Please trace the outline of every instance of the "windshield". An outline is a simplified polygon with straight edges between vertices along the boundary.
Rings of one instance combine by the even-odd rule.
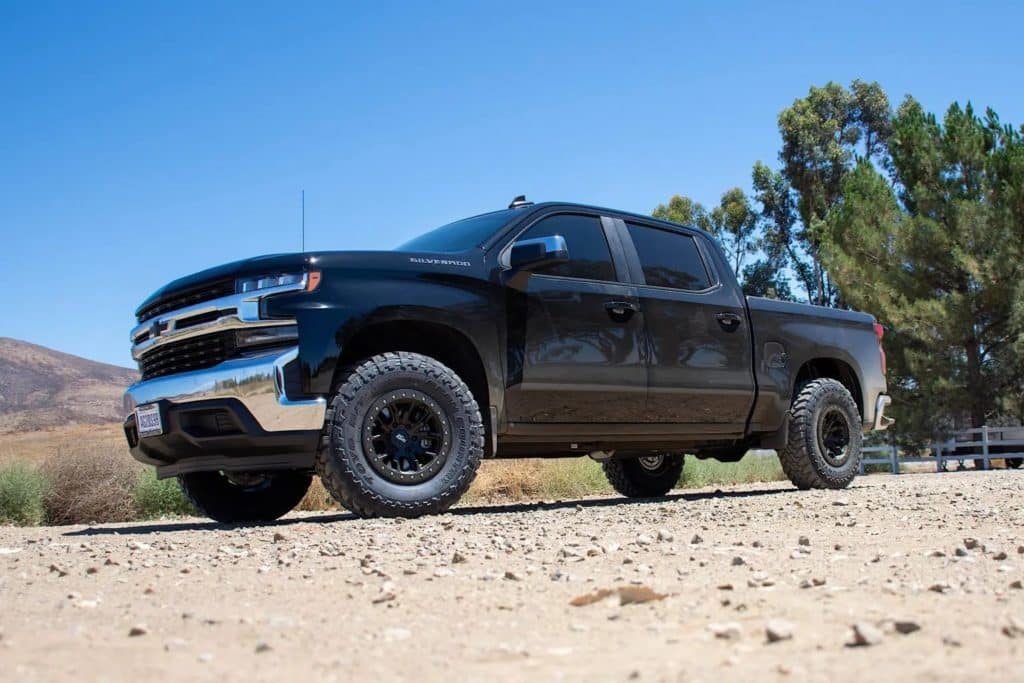
[[[412,239],[397,247],[396,250],[405,251],[448,252],[458,252],[465,251],[482,244],[516,215],[516,210],[501,210],[460,220],[444,225]]]

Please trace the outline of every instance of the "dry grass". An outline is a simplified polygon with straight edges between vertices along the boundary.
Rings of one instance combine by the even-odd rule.
[[[611,492],[599,464],[586,458],[547,460],[535,459],[493,460],[483,462],[473,484],[464,498],[465,502],[497,502],[544,499],[574,498]]]
[[[123,455],[101,447],[72,448],[64,447],[43,462],[40,470],[49,484],[44,500],[47,521],[51,524],[66,524],[131,521],[136,518],[135,491],[138,485],[141,467]]]
[[[149,471],[131,460],[119,425],[103,426],[75,426],[31,433],[0,434],[0,470],[14,462],[30,464],[51,482],[45,498],[46,519],[52,524],[122,521],[187,514],[190,510],[173,480],[156,481]],[[463,503],[539,500],[566,500],[612,493],[599,464],[582,457],[570,459],[525,459],[484,461]],[[683,488],[783,479],[776,457],[751,454],[738,463],[721,463],[688,457],[679,485]],[[326,511],[340,508],[315,478],[309,491],[297,509],[305,511]]]
[[[303,511],[320,511],[337,510],[341,508],[333,499],[324,487],[319,477],[314,477],[309,489],[305,496],[296,508],[296,510]]]
[[[70,452],[85,450],[103,449],[130,459],[127,444],[121,426],[113,423],[112,425],[74,425],[56,429],[27,432],[0,433],[0,465],[14,461],[21,461],[39,465],[55,453],[62,450]]]

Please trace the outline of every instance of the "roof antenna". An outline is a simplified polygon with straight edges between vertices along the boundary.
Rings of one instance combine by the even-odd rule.
[[[512,209],[519,208],[519,207],[532,205],[534,203],[527,200],[525,195],[517,195],[512,201],[507,208]]]
[[[301,192],[301,250],[304,254],[305,250],[305,213],[304,192],[304,188]]]

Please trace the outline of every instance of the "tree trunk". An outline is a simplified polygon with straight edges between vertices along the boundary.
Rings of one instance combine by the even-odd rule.
[[[972,429],[983,426],[986,421],[986,410],[985,389],[981,369],[981,356],[978,341],[972,338],[967,341],[965,347],[967,362],[967,384],[969,405],[971,414]]]

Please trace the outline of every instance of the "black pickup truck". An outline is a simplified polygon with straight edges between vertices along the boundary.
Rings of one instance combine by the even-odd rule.
[[[519,197],[508,208],[457,221],[425,233],[392,251],[307,253],[265,256],[216,267],[172,282],[141,303],[130,341],[143,378],[127,390],[125,432],[134,458],[157,467],[158,477],[176,476],[196,507],[217,521],[240,522],[276,519],[298,504],[316,474],[341,505],[362,516],[414,516],[446,510],[466,491],[483,458],[590,456],[601,463],[613,487],[626,496],[662,496],[677,483],[685,455],[736,462],[751,448],[775,448],[790,479],[800,488],[845,487],[857,473],[863,432],[888,425],[882,327],[866,314],[744,296],[715,239],[699,230],[621,211],[567,203],[530,203]]]

